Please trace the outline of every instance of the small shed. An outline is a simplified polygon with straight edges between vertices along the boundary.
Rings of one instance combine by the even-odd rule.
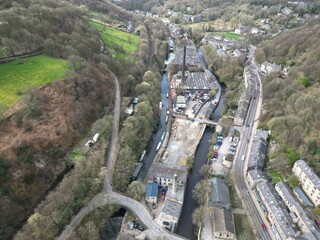
[[[184,108],[182,109],[186,108],[186,100],[184,96],[177,96],[176,107],[179,108]]]
[[[155,204],[157,203],[158,189],[158,183],[154,182],[149,182],[147,185],[146,189],[145,198],[148,203],[155,203]]]

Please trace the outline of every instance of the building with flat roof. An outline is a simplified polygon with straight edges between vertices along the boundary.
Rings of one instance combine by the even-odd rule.
[[[155,203],[155,204],[157,203],[158,191],[158,183],[154,182],[148,182],[146,188],[145,198],[148,203]]]
[[[177,96],[176,101],[176,107],[179,108],[184,108],[182,109],[186,108],[186,100],[184,96]]]
[[[222,208],[223,209],[218,208],[214,208],[213,213],[213,234],[215,238],[220,239],[236,239],[236,235],[234,223],[233,215],[231,210],[229,210]]]
[[[294,174],[299,180],[302,188],[307,195],[315,206],[316,206],[320,205],[320,179],[308,165],[304,160],[300,159],[301,160],[296,161],[294,165],[292,170]]]
[[[255,187],[267,211],[267,215],[268,219],[272,226],[272,230],[274,235],[276,239],[282,239],[286,240],[289,239],[293,239],[299,235],[299,234],[288,211],[287,211],[284,203],[279,196],[275,191],[274,188],[266,183],[260,183]]]
[[[174,222],[172,223],[177,224],[179,220],[181,214],[182,208],[182,204],[178,202],[168,199],[167,199],[164,204],[163,208],[160,214],[160,220],[163,221]]]
[[[267,182],[267,177],[262,171],[257,169],[253,169],[253,170],[248,171],[247,176],[248,182],[252,190],[253,189],[254,189],[258,183]]]
[[[294,214],[293,219],[294,217],[294,222],[296,222],[300,229],[303,233],[312,233],[309,236],[308,240],[315,240],[320,239],[320,233],[315,225],[313,220],[307,215],[307,213],[296,200],[291,193],[288,187],[281,181],[275,185],[275,188],[278,193],[290,211]]]
[[[233,207],[231,207],[231,203],[229,191],[228,187],[224,179],[223,179],[215,177],[210,179],[210,187],[211,193],[208,206],[209,205],[211,207],[221,208],[225,208],[225,209],[229,210]]]
[[[195,45],[193,44],[190,44],[186,45],[186,66],[191,67],[196,67],[201,66],[201,62],[199,58],[197,53],[197,49]],[[183,64],[184,47],[183,45],[179,45],[175,47],[175,52],[174,50],[175,57],[172,63],[175,65],[182,66]]]
[[[166,186],[174,184],[173,183],[174,174],[177,174],[177,185],[185,185],[187,178],[187,167],[183,166],[172,166],[168,164],[157,162],[153,162],[149,170],[148,180],[157,182],[161,187]]]

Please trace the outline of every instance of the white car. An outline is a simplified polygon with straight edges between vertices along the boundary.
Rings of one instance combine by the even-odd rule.
[[[241,160],[244,161],[245,159],[245,155],[242,155]]]

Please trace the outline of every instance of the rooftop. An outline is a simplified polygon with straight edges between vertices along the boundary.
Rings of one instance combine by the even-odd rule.
[[[262,171],[256,169],[248,171],[248,175],[252,178],[253,181],[263,180],[267,181],[267,177],[266,176]]]
[[[187,167],[183,166],[173,166],[168,164],[157,162],[153,162],[149,170],[149,180],[152,180],[157,177],[169,179],[173,179],[174,174],[177,174],[177,181],[180,182],[185,182],[187,178]]]
[[[186,75],[186,79],[184,82],[185,88],[188,89],[196,89],[194,90],[203,89],[213,89],[217,88],[217,84],[216,81],[210,80],[208,78],[205,72],[190,72],[192,73],[186,72],[185,77]],[[215,76],[210,76],[213,77]]]
[[[293,191],[306,207],[310,207],[310,208],[314,207],[313,203],[312,203],[303,191],[299,186],[298,186],[294,188]]]
[[[185,96],[177,96],[177,104],[181,104],[186,103],[186,101]]]
[[[158,195],[158,183],[154,182],[148,182],[146,189],[146,192],[145,196],[148,197],[153,197]]]
[[[176,188],[176,192],[173,192],[173,189],[170,185],[166,194],[166,198],[169,199],[173,200],[177,202],[183,203],[184,195],[185,191],[184,187],[181,187],[177,186]]]
[[[182,208],[182,204],[178,202],[167,199],[163,207],[162,212],[163,213],[167,215],[173,216],[177,218],[179,218],[181,213]]]
[[[201,64],[201,62],[199,58],[197,53],[197,49],[195,45],[187,45],[186,48],[186,65],[193,66],[200,66]],[[184,46],[180,45],[182,46],[176,46],[174,53],[175,53],[175,58],[173,62],[174,64],[178,65],[182,65],[183,63]]]
[[[295,165],[299,166],[306,175],[314,185],[316,188],[320,190],[320,179],[308,165],[304,160],[300,159],[301,160],[296,161],[294,165]]]
[[[308,217],[307,213],[295,199],[291,193],[286,185],[281,181],[276,184],[276,190],[287,205],[288,207],[290,206],[294,207],[295,211],[294,211],[307,228],[312,232],[313,237],[307,239],[320,239],[320,234],[316,228],[313,221]]]
[[[229,232],[233,234],[235,234],[235,228],[233,218],[232,211],[224,209],[215,208],[214,211],[214,232]]]
[[[231,204],[229,190],[225,180],[224,180],[220,178],[212,178],[210,179],[211,187],[211,196],[209,201],[209,205],[212,206],[216,207],[221,208],[231,209]]]
[[[254,138],[261,138],[265,140],[267,140],[268,136],[268,131],[258,130],[257,128]]]
[[[275,221],[275,225],[278,231],[282,233],[282,235],[286,236],[286,238],[293,237],[297,234],[294,228],[292,227],[293,223],[288,211],[287,212],[283,202],[273,188],[266,183],[261,183],[257,185],[257,190],[268,210],[274,217]]]

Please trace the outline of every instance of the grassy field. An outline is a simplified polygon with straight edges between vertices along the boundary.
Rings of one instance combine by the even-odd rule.
[[[283,180],[282,178],[282,174],[279,172],[271,172],[267,174],[272,178],[272,179],[274,183],[276,183]]]
[[[221,35],[225,38],[238,40],[240,37],[240,35],[235,33],[229,32],[225,32],[227,33],[224,33]]]
[[[138,47],[140,39],[137,35],[125,32],[120,30],[105,26],[105,25],[99,23],[93,22],[90,23],[100,31],[100,35],[105,44],[116,51],[116,58],[118,59],[122,57],[127,58],[128,56],[136,51]]]
[[[24,93],[26,89],[42,86],[55,80],[61,79],[64,75],[68,67],[67,61],[60,59],[43,55],[40,55],[31,57],[17,60],[4,64],[0,64],[0,106],[7,108],[13,105],[21,98]]]

